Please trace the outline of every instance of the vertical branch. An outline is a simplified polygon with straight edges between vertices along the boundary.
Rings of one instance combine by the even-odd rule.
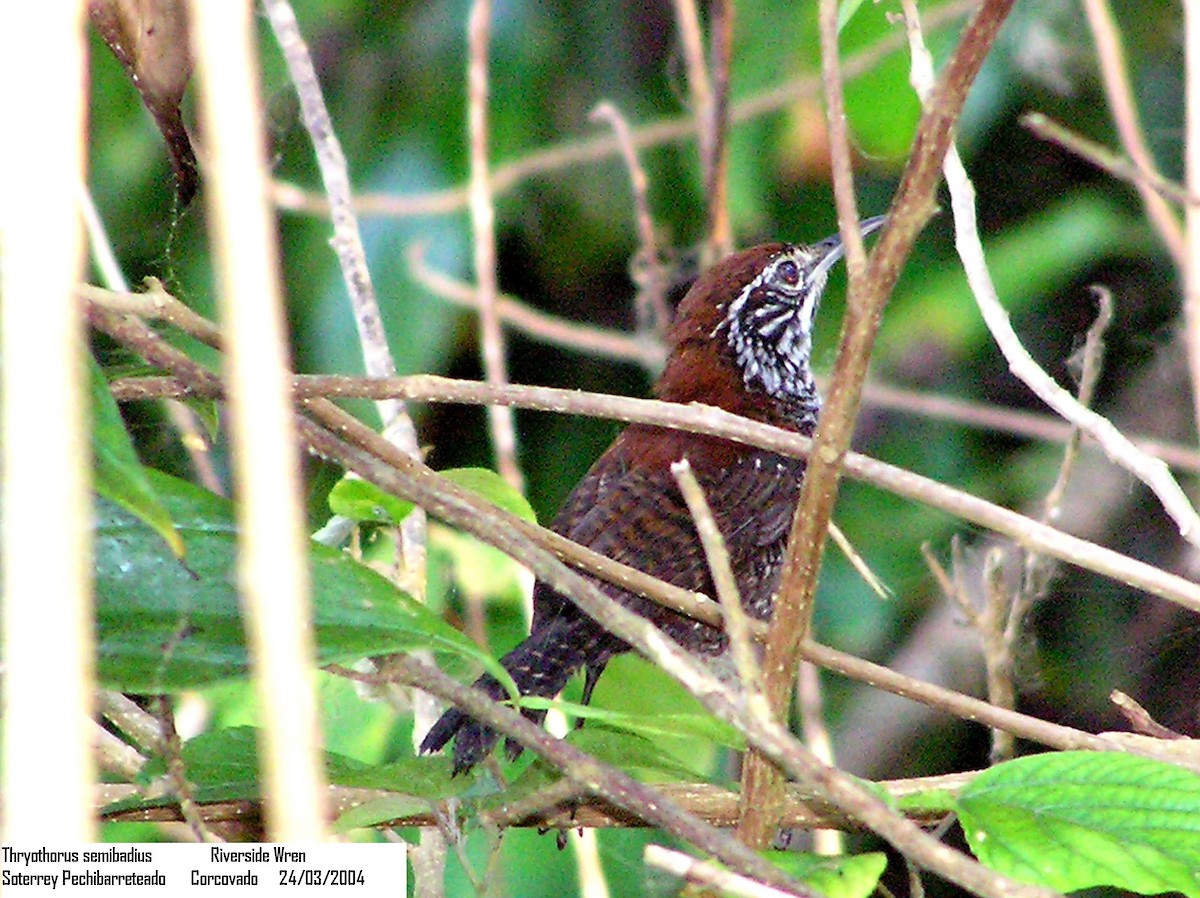
[[[1195,0],[1184,0],[1185,52],[1185,85],[1186,99],[1184,152],[1186,188],[1193,197],[1200,188],[1200,43],[1200,7]],[[1200,207],[1190,202],[1185,208],[1184,254],[1185,262],[1182,268],[1186,338],[1197,427],[1200,428]]]
[[[848,449],[873,347],[885,304],[918,234],[931,215],[942,163],[967,93],[1015,0],[983,0],[961,37],[918,124],[914,143],[889,213],[888,222],[861,276],[851,280],[838,354],[831,379],[832,389],[823,409],[793,522],[768,639],[765,670],[769,700],[776,713],[787,706],[798,663],[800,642],[807,635],[828,524],[837,498],[843,460]],[[738,831],[752,845],[764,844],[775,830],[782,801],[782,783],[776,770],[752,755],[743,776],[743,806],[746,812]]]
[[[855,283],[862,275],[866,262],[863,240],[858,223],[859,218],[854,188],[852,161],[845,110],[843,80],[838,45],[838,0],[820,0],[819,24],[822,64],[822,82],[826,103],[827,126],[830,138],[831,175],[842,243],[844,248],[849,283]]]
[[[859,228],[837,40],[837,0],[820,0],[819,19],[822,53],[822,76],[831,146],[831,171],[841,234],[846,256],[850,301],[856,296],[867,261]],[[802,640],[809,635],[816,581],[816,573],[828,523],[828,513],[825,522],[809,528],[804,546],[807,562],[813,566],[806,588],[784,590],[792,580],[786,567],[774,620],[789,630],[768,641],[765,667],[769,705],[775,718],[784,720],[798,665],[791,639]],[[769,846],[781,813],[783,798],[783,774],[759,752],[749,752],[742,773],[742,803],[738,829],[739,839],[762,850]],[[853,411],[844,425],[848,432],[853,426]],[[791,543],[795,544],[798,528],[794,525]],[[813,475],[811,462],[806,481]],[[801,550],[789,545],[789,552]],[[848,447],[849,431],[844,440]]]
[[[207,192],[222,313],[225,323],[231,429],[239,529],[239,583],[245,607],[253,670],[265,716],[263,753],[268,834],[272,840],[310,842],[323,838],[325,827],[324,785],[313,675],[315,652],[312,636],[306,544],[274,224],[268,202],[269,184],[257,65],[254,55],[252,8],[249,3],[215,3],[193,0],[190,7],[194,46],[202,88],[201,107],[212,165],[211,189]]]
[[[92,791],[95,780],[90,721],[94,679],[89,428],[83,362],[84,332],[73,293],[84,261],[78,197],[84,178],[85,49],[83,3],[71,1],[0,6],[0,111],[8,136],[0,145],[0,274],[2,447],[3,573],[4,842],[86,842],[94,839]],[[37,41],[36,52],[54,60],[30,78],[30,40]],[[46,535],[53,534],[54,555],[47,555]],[[28,383],[31,372],[39,373],[36,390]]]
[[[490,0],[473,0],[468,24],[468,122],[471,170],[469,195],[474,244],[474,262],[479,301],[480,333],[485,380],[497,385],[507,382],[504,336],[497,307],[498,299],[497,264],[494,225],[494,210],[488,154],[488,132],[487,109],[489,86],[488,66],[491,8]],[[513,411],[509,408],[491,405],[488,414],[499,471],[514,488],[523,490],[523,480],[516,456],[516,438]]]
[[[707,147],[707,155],[704,160],[705,194],[708,206],[708,242],[714,262],[733,252],[733,237],[728,211],[728,116],[734,10],[732,0],[710,0],[710,38],[711,103],[703,119],[703,131],[707,136],[702,146]]]
[[[1141,197],[1147,218],[1170,254],[1183,284],[1183,308],[1186,325],[1186,344],[1196,426],[1200,428],[1200,275],[1194,262],[1200,238],[1196,236],[1200,213],[1190,203],[1186,208],[1186,233],[1168,203],[1144,177],[1133,182]],[[1099,70],[1120,142],[1137,170],[1158,177],[1157,167],[1144,139],[1120,37],[1107,0],[1084,0],[1083,4],[1096,48]],[[1185,129],[1187,138],[1193,137],[1200,111],[1200,101],[1194,48],[1186,42],[1186,102]],[[1200,180],[1200,153],[1194,140],[1185,139],[1185,165],[1188,190],[1194,189]],[[1194,37],[1200,30],[1195,3],[1188,0],[1183,5],[1186,37]]]

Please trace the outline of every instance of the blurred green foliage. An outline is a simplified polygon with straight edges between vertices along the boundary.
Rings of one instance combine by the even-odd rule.
[[[1134,192],[1020,129],[1021,112],[1038,109],[1092,138],[1116,145],[1079,6],[1060,1],[1018,6],[972,93],[958,134],[979,193],[981,222],[1000,295],[1034,354],[1063,384],[1072,385],[1066,361],[1094,314],[1087,284],[1101,279],[1113,288],[1117,309],[1098,406],[1119,421],[1162,437],[1193,440],[1192,424],[1177,409],[1179,366],[1169,336],[1179,303],[1169,262],[1143,219]],[[295,3],[358,191],[412,195],[458,187],[467,179],[465,87],[467,3]],[[491,159],[501,166],[543,149],[605,133],[587,115],[608,99],[636,126],[686,113],[686,79],[669,4],[498,3],[491,52]],[[1111,687],[1131,691],[1180,728],[1196,725],[1195,671],[1186,672],[1195,634],[1146,598],[1113,583],[1065,571],[1032,618],[1021,684],[1027,709],[1095,730],[1116,725],[1104,698]],[[533,174],[497,198],[501,286],[534,307],[570,319],[613,327],[633,327],[629,260],[637,248],[627,174],[615,157]],[[128,280],[154,275],[202,315],[214,311],[203,202],[177,210],[161,141],[111,54],[95,41],[90,184]],[[944,558],[952,535],[983,547],[983,535],[939,513],[848,483],[836,519],[896,597],[877,599],[836,551],[828,552],[816,620],[823,641],[887,661],[945,604],[919,555],[922,542]],[[887,312],[872,373],[877,378],[959,398],[1037,409],[1029,394],[1012,380],[979,319],[954,256],[949,215],[943,212],[924,233]],[[421,244],[431,266],[461,279],[470,277],[470,225],[462,207],[444,214],[363,218],[363,236],[399,371],[480,376],[474,316],[434,296],[411,275],[405,254]],[[835,229],[820,97],[809,93],[738,125],[730,138],[730,211],[738,241],[819,239]],[[1059,451],[1045,444],[868,406],[861,417],[857,449],[1035,514],[1058,469]],[[304,372],[359,372],[362,363],[342,279],[329,245],[330,224],[319,217],[281,212],[279,226],[295,365]],[[919,113],[902,48],[847,85],[847,101],[863,215],[886,211]],[[1149,142],[1168,177],[1181,172],[1182,93],[1178,13],[1173,3],[1117,3]],[[737,5],[731,94],[736,104],[820,68],[814,3],[749,0]],[[619,428],[607,422],[519,412],[520,455],[533,508],[544,522]],[[1178,564],[1177,543],[1155,508],[1125,476],[1103,467],[1078,501],[1102,495],[1104,505],[1083,513],[1102,541],[1157,564]],[[322,686],[329,749],[374,764],[411,757],[411,721],[331,680]],[[680,140],[643,151],[662,243],[687,251],[703,237],[703,199],[695,143]],[[652,373],[510,335],[510,371],[514,381],[643,395]],[[310,190],[320,190],[311,148],[277,49],[262,21],[263,84],[276,176]],[[415,406],[413,412],[431,463],[440,469],[493,464],[483,415],[478,409]],[[572,861],[547,839],[523,830],[506,836],[501,863],[505,894],[563,896],[576,888]],[[857,773],[944,771],[984,764],[984,738],[976,728],[946,729],[944,720]],[[679,706],[678,691],[660,673],[633,659],[614,663],[596,693],[597,707],[646,714]],[[644,832],[600,832],[601,856],[614,896],[669,893],[673,885],[640,865]],[[142,403],[124,409],[144,462],[177,473],[188,470],[159,413]],[[432,554],[430,593],[455,616],[468,589],[459,568],[482,559],[445,540]],[[841,33],[847,56],[897,36],[895,0],[862,4]],[[497,653],[517,642],[525,626],[507,569],[486,618],[491,646]],[[216,728],[258,723],[249,690],[238,684],[207,689]],[[726,755],[711,744],[663,742],[657,747],[718,780],[730,779]],[[830,679],[829,714],[837,741],[853,744],[857,734],[841,730],[866,691]],[[817,367],[828,367],[835,350],[843,277],[835,275],[818,336]],[[312,526],[323,525],[337,473],[313,462],[310,472]],[[939,62],[947,54],[961,20],[952,19],[929,37]],[[468,837],[464,856],[482,870],[490,847],[486,833]],[[471,894],[467,878],[452,859],[448,895]],[[1128,395],[1139,384],[1157,398],[1148,404]],[[374,410],[364,403],[353,408],[374,423]],[[927,17],[946,4],[923,3]],[[105,362],[122,360],[100,345]]]

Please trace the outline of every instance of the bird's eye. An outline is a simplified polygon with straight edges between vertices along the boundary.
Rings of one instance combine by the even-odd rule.
[[[794,287],[799,283],[801,276],[800,268],[793,260],[785,259],[777,265],[775,273],[778,280],[783,284],[787,286]]]

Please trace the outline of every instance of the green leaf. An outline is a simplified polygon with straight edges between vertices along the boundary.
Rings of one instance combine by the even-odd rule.
[[[831,857],[800,852],[770,851],[764,853],[768,859],[795,878],[805,883],[827,898],[868,898],[874,891],[886,867],[887,859],[884,853],[872,853]]]
[[[415,508],[412,503],[389,494],[373,484],[348,476],[339,481],[330,492],[329,503],[332,512],[358,521],[391,524],[397,524]],[[498,474],[488,469],[480,468],[459,468],[439,472],[444,476],[506,511],[536,524],[536,517],[527,500]]]
[[[346,833],[357,829],[371,827],[400,818],[409,817],[428,812],[431,808],[428,801],[404,795],[390,795],[371,799],[346,811],[335,820],[332,828],[335,833]]]
[[[184,542],[167,511],[153,489],[139,460],[105,376],[94,358],[89,353],[88,360],[90,380],[92,418],[92,441],[95,472],[94,487],[99,495],[117,504],[147,524],[165,541],[175,556],[182,558],[186,552]]]
[[[175,558],[141,520],[112,502],[98,502],[95,546],[99,676],[106,687],[141,693],[154,693],[198,686],[246,675],[248,666],[235,574],[236,528],[232,503],[183,481],[147,469],[147,476],[190,548],[186,564]],[[498,664],[471,642],[384,578],[340,552],[312,542],[310,550],[313,614],[319,663],[346,662],[373,655],[421,647],[464,655],[503,676]]]
[[[1166,763],[1120,753],[1060,752],[1023,758],[988,769],[962,790],[958,802],[959,817],[972,849],[984,864],[1013,878],[1063,891],[1106,885],[1148,894],[1174,890],[1189,896],[1200,896],[1200,775]]]
[[[524,696],[521,701],[522,707],[545,709],[556,708],[571,716],[606,726],[612,729],[633,733],[652,739],[660,737],[685,738],[703,740],[736,750],[745,750],[745,737],[732,726],[709,714],[677,713],[661,713],[645,714],[624,712],[564,701]]]
[[[463,468],[451,469],[441,472],[444,476],[465,488],[479,495],[491,503],[512,514],[532,523],[536,523],[536,515],[526,498],[497,473],[488,468]]]
[[[413,503],[398,498],[384,491],[375,485],[355,477],[345,476],[335,484],[328,497],[328,502],[332,512],[359,522],[371,522],[392,525],[397,524],[414,509]]]
[[[842,0],[838,7],[837,26],[837,31],[840,33],[845,26],[855,14],[862,5],[863,0]]]

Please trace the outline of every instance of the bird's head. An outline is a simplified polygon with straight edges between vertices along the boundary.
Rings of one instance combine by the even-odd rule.
[[[680,303],[669,336],[672,352],[656,392],[663,398],[711,403],[745,414],[750,408],[761,407],[764,393],[783,418],[806,429],[814,425],[820,402],[810,367],[814,320],[832,267],[844,254],[840,237],[836,235],[811,245],[768,243],[729,256],[701,276]],[[878,229],[885,219],[879,216],[859,225],[864,237]]]

